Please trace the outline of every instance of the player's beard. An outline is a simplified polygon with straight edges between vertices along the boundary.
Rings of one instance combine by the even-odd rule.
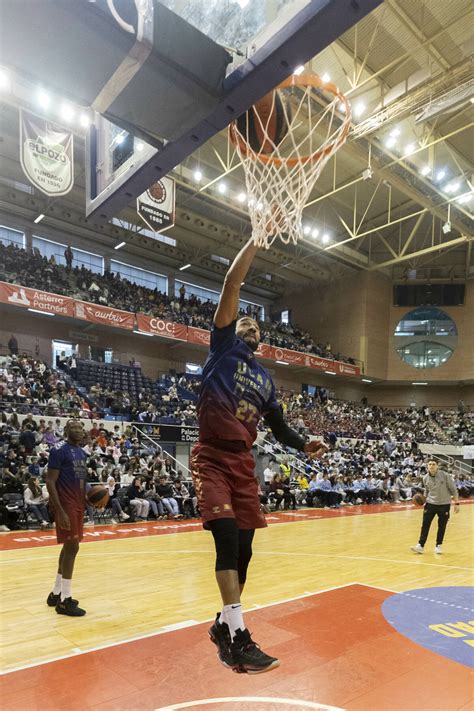
[[[247,346],[254,352],[258,349],[259,343],[257,339],[251,336],[250,336],[245,335],[243,339]]]

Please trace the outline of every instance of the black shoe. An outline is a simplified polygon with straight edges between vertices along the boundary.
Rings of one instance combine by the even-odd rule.
[[[232,656],[232,667],[234,672],[241,673],[256,674],[269,671],[279,666],[280,664],[279,660],[264,653],[256,643],[252,639],[248,630],[243,630],[238,629],[230,647],[230,651]]]
[[[231,638],[228,624],[219,622],[220,613],[217,613],[215,621],[208,631],[211,641],[216,645],[218,657],[222,664],[231,669],[233,665],[233,660],[230,652]]]
[[[54,592],[51,592],[48,596],[47,601],[46,601],[48,606],[51,607],[56,607],[56,605],[60,602],[61,596],[60,594],[54,594]],[[78,605],[78,600],[72,599],[72,603],[75,605]]]
[[[57,613],[70,616],[83,616],[87,613],[85,610],[80,608],[77,604],[76,605],[70,596],[63,601],[58,602],[55,608]]]

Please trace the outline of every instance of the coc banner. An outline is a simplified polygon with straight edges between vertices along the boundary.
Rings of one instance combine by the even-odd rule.
[[[0,282],[0,302],[11,305],[48,313],[66,316],[74,317],[74,300],[71,298],[42,291],[26,287],[18,286],[8,283]]]
[[[160,336],[187,341],[187,327],[183,324],[166,321],[159,318],[149,316],[142,313],[137,313],[136,316],[138,330],[147,333],[151,333]]]
[[[28,179],[40,190],[48,196],[61,196],[67,194],[72,189],[74,181],[73,158],[73,132],[24,110],[20,110],[20,161],[24,172]]]
[[[75,314],[76,318],[86,320],[98,324],[121,328],[129,330],[133,330],[134,326],[135,317],[134,313],[124,311],[101,305],[79,301],[75,300]]]

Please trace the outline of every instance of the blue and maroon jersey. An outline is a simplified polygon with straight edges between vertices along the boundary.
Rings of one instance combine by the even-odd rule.
[[[238,338],[235,332],[236,321],[221,329],[214,325],[211,332],[210,351],[203,370],[202,383],[198,404],[199,438],[201,442],[208,442],[219,446],[219,442],[240,444],[243,449],[250,449],[257,436],[257,427],[259,420],[271,410],[279,408],[275,395],[275,389],[270,376],[262,365],[258,363],[253,352],[242,339]]]
[[[87,469],[86,465],[87,455],[82,448],[65,442],[61,445],[51,450],[48,462],[48,468],[59,470],[59,474],[56,484],[58,495],[62,506],[68,508],[85,509],[85,489],[87,473]]]

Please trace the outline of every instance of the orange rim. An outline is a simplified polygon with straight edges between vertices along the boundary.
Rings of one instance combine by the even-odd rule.
[[[274,91],[290,88],[298,86],[304,88],[311,87],[328,91],[334,95],[334,98],[339,100],[344,104],[347,118],[338,136],[334,141],[324,148],[319,150],[312,154],[299,157],[286,159],[260,153],[256,153],[245,140],[236,127],[236,121],[232,122],[229,127],[229,135],[232,142],[240,147],[243,153],[250,158],[265,163],[270,163],[279,166],[283,164],[291,166],[317,160],[322,157],[331,153],[334,149],[339,147],[345,140],[348,134],[350,127],[351,108],[348,100],[340,91],[336,85],[331,82],[325,82],[316,74],[301,74],[299,75],[292,75],[278,85]]]

